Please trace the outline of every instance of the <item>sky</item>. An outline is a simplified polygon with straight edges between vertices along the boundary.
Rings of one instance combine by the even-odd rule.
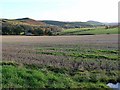
[[[14,19],[18,18],[22,18],[27,17],[37,20],[49,20],[66,21],[86,21],[91,20],[103,22],[117,22],[118,20],[118,4],[119,0],[0,0],[0,13],[1,17],[0,18]]]

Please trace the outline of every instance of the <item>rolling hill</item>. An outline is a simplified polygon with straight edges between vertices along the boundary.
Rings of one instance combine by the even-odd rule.
[[[1,25],[2,29],[2,35],[26,35],[24,34],[29,35],[51,35],[56,34],[56,32],[60,31],[60,28],[56,26],[51,26],[41,21],[33,20],[35,19],[25,18],[20,18],[18,19],[3,19],[1,20],[2,26]]]
[[[16,19],[14,20],[18,21],[32,25],[38,25],[45,26],[47,24],[41,21],[39,21],[29,18],[18,18],[20,19]]]
[[[109,25],[107,26],[111,25],[113,27],[112,25],[114,25],[117,23],[103,23],[96,21],[92,21],[92,20],[85,22],[66,22],[62,21],[46,20],[36,20],[29,18],[19,18],[17,19],[1,19],[2,26],[1,25],[0,27],[2,27],[2,33],[4,35],[20,35],[20,34],[24,35],[29,32],[29,33],[33,33],[30,35],[34,34],[32,35],[52,35],[53,33],[56,34],[62,30],[62,28],[65,29],[84,28],[90,28],[102,26]]]
[[[96,21],[93,21],[91,20],[86,22],[88,22],[88,23],[94,26],[101,26],[106,24]]]
[[[104,26],[104,24],[100,22],[94,21],[80,22],[64,22],[56,21],[48,20],[44,20],[42,21],[46,23],[46,24],[59,26],[65,28],[74,28],[87,27],[91,27],[100,26]]]

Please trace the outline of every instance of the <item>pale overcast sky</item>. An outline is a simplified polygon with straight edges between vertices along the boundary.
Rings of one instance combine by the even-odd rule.
[[[118,1],[120,0],[0,0],[0,13],[1,17],[0,18],[6,18],[10,19],[21,18],[27,17],[32,18],[38,20],[52,20],[69,21],[82,21],[93,20],[103,22],[117,22],[118,20]]]

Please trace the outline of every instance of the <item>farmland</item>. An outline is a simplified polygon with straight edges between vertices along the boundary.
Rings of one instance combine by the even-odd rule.
[[[118,53],[118,35],[116,34],[111,34],[109,35],[100,35],[72,36],[2,36],[2,64],[1,62],[2,68],[2,84],[4,88],[9,87],[13,87],[20,88],[24,87],[29,88],[27,87],[46,88],[109,88],[105,85],[109,82],[119,82],[120,80],[119,62]]]
[[[113,28],[105,29],[105,27],[99,27],[95,28],[78,28],[68,29],[64,29],[61,33],[60,31],[60,35],[94,35],[107,34],[118,34],[119,32],[118,33],[118,28]]]

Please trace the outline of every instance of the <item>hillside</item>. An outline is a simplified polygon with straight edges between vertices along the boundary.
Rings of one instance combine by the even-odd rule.
[[[34,25],[39,25],[43,26],[47,24],[41,21],[38,21],[33,19],[27,18],[18,18],[20,19],[16,19],[14,20],[19,21],[27,24]]]
[[[104,24],[100,22],[94,21],[80,22],[64,22],[56,21],[48,20],[44,20],[42,21],[46,23],[46,24],[59,26],[65,28],[74,28],[87,27],[99,26],[103,26]]]
[[[62,29],[59,29],[61,28],[55,26],[51,26],[43,22],[42,22],[28,18],[21,18],[19,19],[4,19],[0,20],[3,22],[1,22],[2,24],[2,35],[51,35],[55,34]]]
[[[117,22],[113,22],[111,23],[105,23],[105,25],[116,26],[119,24]]]
[[[73,30],[72,32],[74,32],[75,34],[73,35],[76,35],[77,32],[77,36],[80,28],[91,28],[95,29],[93,28],[95,27],[99,27],[103,26],[102,27],[106,25],[106,28],[118,27],[116,25],[116,23],[103,23],[96,21],[92,21],[92,20],[85,22],[65,22],[61,21],[45,20],[36,20],[29,18],[19,18],[17,19],[1,19],[2,22],[1,21],[0,23],[2,23],[2,27],[1,25],[2,29],[2,35],[57,35],[61,33],[59,33],[60,31],[63,35],[64,32],[67,33],[66,31],[68,31],[69,33],[69,30],[65,30],[65,29],[78,29],[79,30],[75,31]],[[81,29],[79,34],[81,35],[84,30],[82,32]],[[90,30],[88,29],[87,31],[87,32]],[[64,31],[63,30],[61,29],[64,29]],[[70,34],[71,32],[70,30]],[[109,33],[108,31],[107,33]],[[88,34],[90,33],[86,33]],[[106,30],[105,31],[106,33]]]
[[[107,34],[120,34],[120,32],[118,32],[118,27],[111,27],[107,29],[104,27],[105,28],[101,27],[103,28],[79,28],[67,29],[61,30],[63,31],[58,34],[61,35],[94,35]]]
[[[106,24],[96,21],[93,21],[91,20],[86,22],[88,22],[88,23],[94,26],[101,26]]]
[[[28,18],[20,18],[18,19],[2,19],[2,23],[4,24],[5,23],[14,24],[14,25],[18,24],[25,25],[34,25],[32,26],[37,25],[42,26],[46,26],[46,23],[32,19]]]

